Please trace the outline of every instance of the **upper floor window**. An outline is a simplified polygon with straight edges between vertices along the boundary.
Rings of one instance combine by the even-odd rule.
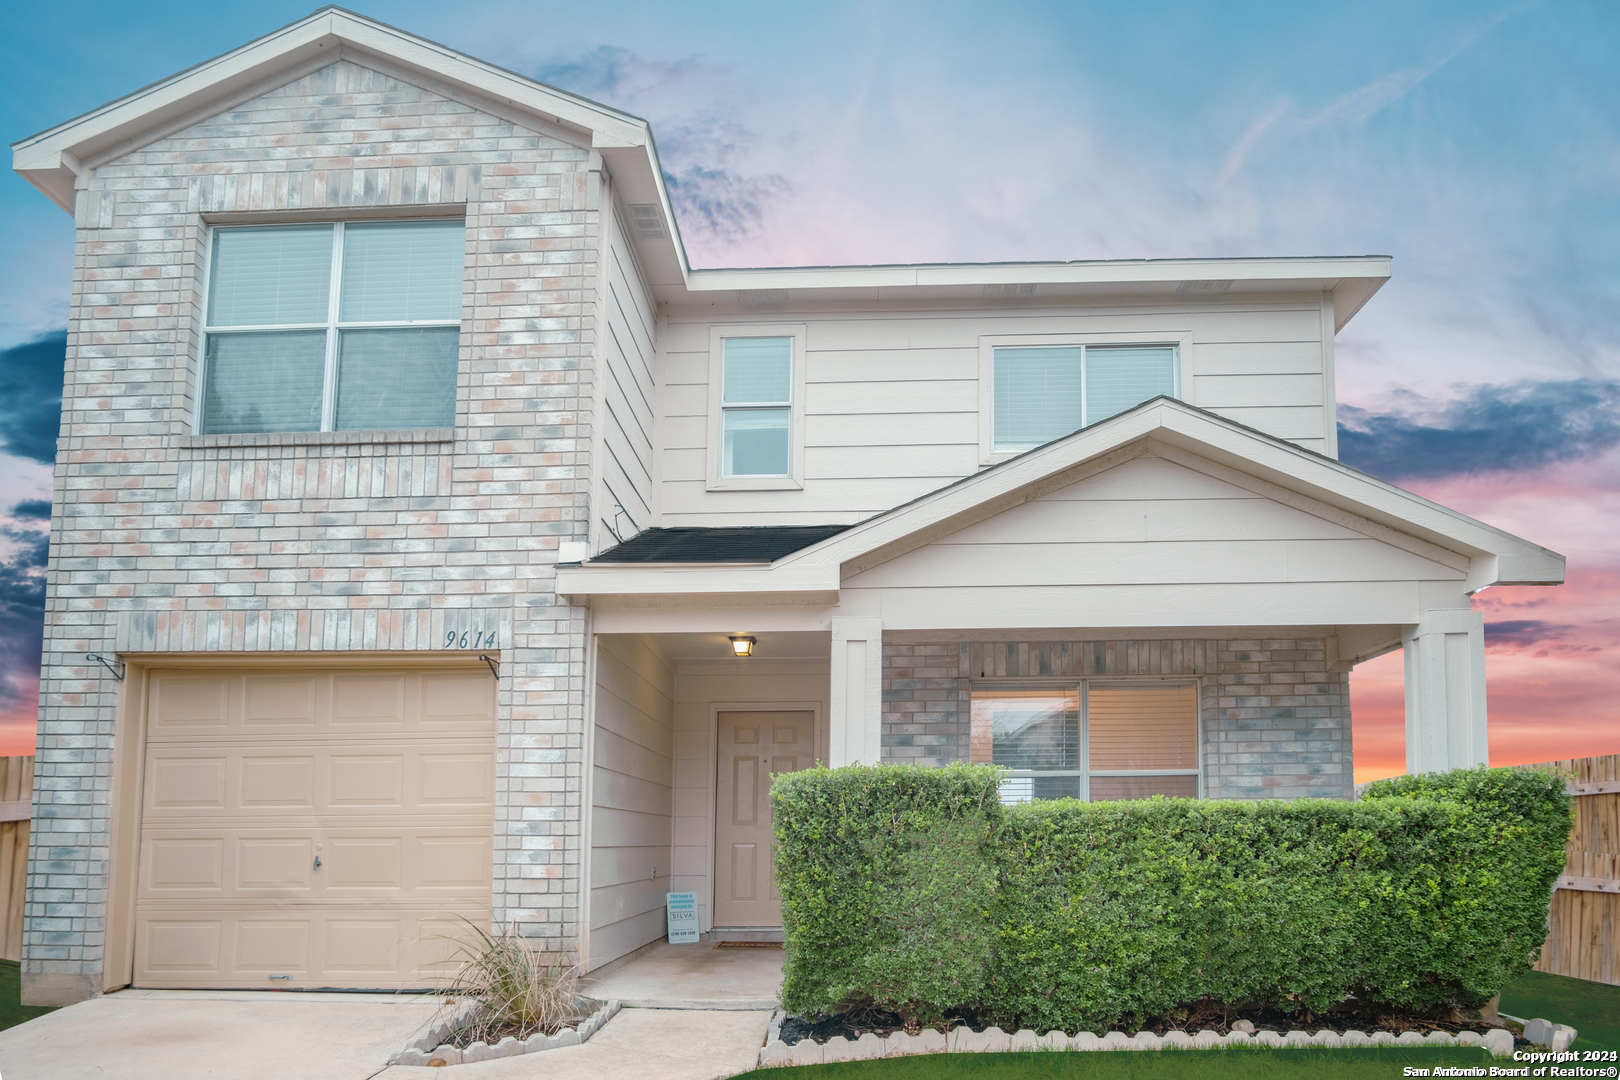
[[[454,422],[465,239],[465,223],[456,220],[231,227],[214,229],[206,300],[201,432],[211,434],[450,427]]]
[[[1020,452],[1031,449],[1117,414],[1160,395],[1177,396],[1177,347],[1171,346],[1106,345],[997,346],[992,349],[992,453]]]
[[[726,476],[786,476],[790,473],[792,394],[793,337],[728,337],[723,339],[722,434],[721,475]]]
[[[1198,689],[1195,684],[1124,685],[1092,680],[1041,687],[975,687],[971,694],[971,761],[997,764],[1012,770],[1001,784],[1002,801],[1010,803],[1053,798],[1073,798],[1101,801],[1162,795],[1188,797],[1199,796]]]
[[[710,327],[710,397],[707,486],[708,490],[765,490],[802,488],[804,467],[805,326],[801,324],[715,324]]]

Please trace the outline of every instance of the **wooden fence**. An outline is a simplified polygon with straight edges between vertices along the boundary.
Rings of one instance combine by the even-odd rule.
[[[0,959],[20,961],[23,941],[23,922],[32,799],[34,756],[0,757],[0,911],[3,915],[3,936],[0,940]]]
[[[1549,936],[1534,970],[1620,986],[1620,753],[1602,756],[1548,762],[1526,768],[1556,768],[1573,774],[1568,789],[1575,798],[1575,821],[1566,850],[1567,863],[1552,898],[1549,915]]]

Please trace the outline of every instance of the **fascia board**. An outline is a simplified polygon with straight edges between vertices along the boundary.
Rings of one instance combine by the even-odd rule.
[[[436,44],[342,10],[329,8],[52,128],[13,143],[14,168],[71,213],[71,186],[63,199],[62,173],[77,173],[80,163],[159,128],[270,77],[276,70],[299,66],[329,49],[335,53],[346,44],[387,57],[394,62],[473,89],[548,120],[589,134],[594,146],[648,146],[649,136],[647,122],[560,90],[556,90]]]
[[[717,567],[699,564],[586,565],[559,566],[556,571],[556,591],[563,595],[674,596],[692,594],[836,593],[839,587],[837,567],[776,568],[770,565],[730,566]]]
[[[971,286],[1020,283],[1049,284],[1166,284],[1189,280],[1231,280],[1287,286],[1289,282],[1341,288],[1349,281],[1364,279],[1370,284],[1366,297],[1391,275],[1391,259],[1386,256],[1356,256],[1348,257],[1295,258],[1123,260],[1058,263],[943,264],[725,269],[691,271],[688,286],[695,293],[754,288],[885,288]]]
[[[1470,584],[1471,589],[1493,584],[1555,585],[1564,581],[1564,556],[1326,457],[1286,444],[1253,430],[1163,402],[1159,439],[1297,493],[1470,558],[1483,573],[1488,559],[1493,579]]]

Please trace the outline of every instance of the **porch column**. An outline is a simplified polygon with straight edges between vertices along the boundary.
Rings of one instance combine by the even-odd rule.
[[[1482,615],[1464,608],[1424,611],[1417,626],[1407,626],[1403,635],[1405,670],[1405,716],[1407,773],[1415,774],[1488,764],[1486,691]]]
[[[829,764],[834,767],[856,763],[875,764],[881,762],[881,728],[882,620],[876,617],[835,617],[831,620],[830,721]]]

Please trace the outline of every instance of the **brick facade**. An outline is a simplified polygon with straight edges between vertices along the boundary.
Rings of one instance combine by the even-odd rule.
[[[1173,639],[1157,640],[885,643],[883,650],[883,760],[940,766],[969,758],[971,684],[975,677],[1064,678],[1180,675],[1200,680],[1206,797],[1217,798],[1349,797],[1352,780],[1351,734],[1347,674],[1327,670],[1325,643],[1320,639],[1245,640]]]
[[[567,945],[579,923],[585,612],[559,601],[550,587],[559,541],[586,539],[601,187],[587,150],[343,59],[95,168],[78,191],[75,283],[56,474],[24,964],[31,975],[98,985],[106,933],[111,769],[118,683],[85,653],[163,650],[247,652],[440,649],[448,627],[498,633],[501,659],[493,913]],[[456,428],[445,431],[200,437],[193,430],[205,248],[209,216],[377,209],[464,203],[468,229]]]

